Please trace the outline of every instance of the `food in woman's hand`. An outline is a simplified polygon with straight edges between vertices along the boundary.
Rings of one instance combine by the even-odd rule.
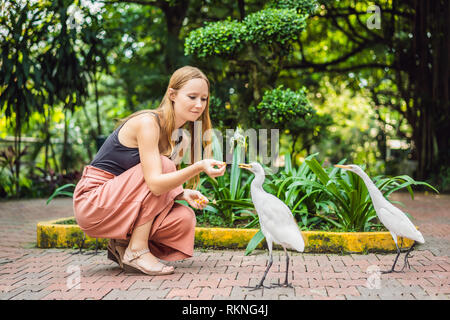
[[[220,164],[214,165],[220,168],[222,168],[222,167],[227,165],[226,162],[221,162]]]

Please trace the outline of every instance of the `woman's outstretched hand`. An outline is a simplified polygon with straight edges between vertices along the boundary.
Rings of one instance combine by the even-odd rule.
[[[226,168],[226,162],[224,162],[212,159],[202,159],[201,162],[202,168],[205,173],[210,177],[213,178],[224,175]]]
[[[191,207],[198,209],[203,209],[208,205],[209,201],[202,193],[196,190],[188,189],[184,189],[183,195],[178,199],[183,200],[184,200],[188,202]]]

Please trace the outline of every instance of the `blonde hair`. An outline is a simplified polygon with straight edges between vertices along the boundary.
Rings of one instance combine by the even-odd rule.
[[[202,71],[195,67],[189,66],[185,66],[176,70],[171,77],[164,96],[158,108],[138,111],[122,119],[118,119],[116,128],[131,118],[146,113],[152,113],[158,115],[161,124],[160,131],[160,141],[159,143],[160,151],[163,146],[167,146],[161,152],[162,155],[171,157],[176,143],[170,139],[175,128],[175,116],[173,102],[169,98],[169,88],[176,90],[181,89],[189,80],[196,79],[201,79],[205,80],[208,86],[208,94],[206,107],[201,116],[202,126],[202,136],[204,137],[202,143],[205,153],[206,158],[212,158],[211,149],[209,145],[211,144],[211,130],[212,126],[209,114],[210,91],[210,84],[208,79]],[[188,122],[185,126],[190,133],[191,141],[191,163],[194,163],[194,122]],[[200,179],[198,175],[187,181],[186,188],[195,189],[199,186]],[[178,154],[183,157],[183,150]],[[178,164],[177,169],[178,171],[182,165]]]

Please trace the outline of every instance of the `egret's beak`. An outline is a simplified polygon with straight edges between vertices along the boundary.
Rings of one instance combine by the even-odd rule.
[[[250,164],[239,164],[239,166],[238,164],[239,168],[250,169],[252,168],[252,165]]]
[[[348,170],[352,168],[350,166],[342,165],[333,165],[336,167],[344,169],[348,169]]]

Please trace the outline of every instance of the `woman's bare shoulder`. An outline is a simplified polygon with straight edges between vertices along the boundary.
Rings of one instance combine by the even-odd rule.
[[[149,112],[150,113],[147,113],[141,114],[131,119],[132,123],[130,123],[134,130],[132,131],[137,131],[142,129],[151,127],[150,128],[155,130],[158,129],[159,131],[159,124],[156,115]]]
[[[138,116],[138,122],[140,125],[145,124],[158,124],[158,122],[157,115],[151,112],[147,112],[149,113],[144,113]]]
[[[158,121],[155,115],[148,113],[144,113],[146,114],[139,115],[135,125],[135,132],[137,140],[140,135],[141,139],[143,137],[148,137],[144,140],[155,138],[159,142],[160,133],[160,129]]]
[[[150,135],[159,137],[159,126],[158,122],[156,118],[153,114],[145,113],[136,116],[132,118],[125,122],[122,129],[118,132],[119,140],[124,146],[138,148],[138,135]]]
[[[136,138],[136,142],[139,148],[141,148],[144,153],[150,153],[152,149],[158,150],[159,143],[160,133],[158,122],[155,116],[150,114],[142,114],[144,115],[139,115],[139,119],[136,119],[136,128],[135,132]]]

